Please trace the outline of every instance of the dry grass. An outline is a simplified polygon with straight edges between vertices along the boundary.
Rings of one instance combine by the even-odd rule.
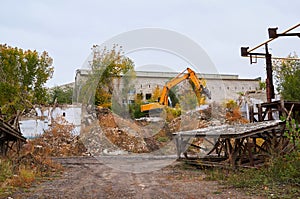
[[[74,126],[62,118],[59,118],[53,122],[51,128],[35,139],[29,141],[22,147],[18,156],[15,154],[10,154],[7,158],[2,157],[0,160],[0,198],[5,197],[20,188],[27,188],[37,181],[61,172],[63,171],[63,166],[52,161],[51,157],[56,156],[72,156],[80,154],[80,155],[86,150],[80,142],[78,138],[71,133],[74,128]]]

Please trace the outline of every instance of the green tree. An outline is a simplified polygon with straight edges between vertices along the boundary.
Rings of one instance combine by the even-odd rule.
[[[259,81],[259,89],[261,90],[265,90],[266,88],[266,82],[264,81]]]
[[[297,58],[299,57],[295,54],[293,55],[289,55],[286,60],[281,60],[273,63],[274,75],[276,86],[277,86],[277,90],[282,96],[285,100],[300,100],[299,86],[300,80],[300,61],[298,60],[288,59],[291,58]]]
[[[94,104],[98,106],[102,106],[111,107],[113,91],[118,88],[122,77],[123,85],[121,89],[117,94],[122,101],[122,96],[120,95],[127,96],[128,92],[132,87],[130,84],[130,80],[135,77],[134,64],[132,60],[125,56],[122,51],[122,48],[115,44],[111,50],[105,49],[100,50],[98,46],[94,46],[92,49],[92,59],[90,63],[90,74],[88,80],[86,81],[80,94],[84,98],[79,101],[90,104]]]
[[[135,96],[134,103],[129,105],[129,111],[131,115],[131,118],[139,118],[144,117],[148,114],[144,112],[141,112],[141,105],[143,104],[142,99],[143,99],[143,95],[142,93],[140,94],[136,94]]]
[[[72,104],[73,90],[73,88],[71,87],[67,87],[63,89],[63,88],[57,86],[55,87],[54,87],[50,93],[50,97],[51,101],[50,103],[67,104]]]
[[[6,120],[7,120],[16,115],[18,111],[22,111],[31,108],[35,104],[42,104],[47,102],[47,91],[44,85],[47,80],[51,78],[54,70],[52,66],[52,59],[45,51],[40,54],[37,51],[25,50],[16,47],[14,48],[9,46],[5,45],[0,45],[0,112]]]
[[[282,95],[284,99],[289,100],[300,101],[300,68],[297,70],[292,74],[286,75],[283,82],[281,84],[281,95]]]
[[[185,90],[180,96],[180,105],[183,111],[184,110],[192,110],[196,108],[198,104],[198,100],[196,94],[195,96],[195,92],[191,89],[187,90]]]
[[[171,103],[172,107],[175,107],[178,103],[179,105],[179,100],[176,95],[178,92],[178,88],[179,87],[175,86],[174,87],[170,89],[169,94],[170,99],[172,104]]]

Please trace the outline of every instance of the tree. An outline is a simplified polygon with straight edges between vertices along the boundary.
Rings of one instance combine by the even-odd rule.
[[[142,101],[143,97],[143,95],[141,92],[140,94],[136,94],[135,96],[134,103],[129,105],[129,110],[131,118],[139,118],[144,117],[148,114],[147,113],[143,112],[141,112],[141,108],[140,108],[143,103]]]
[[[192,110],[196,108],[198,104],[198,100],[196,95],[194,91],[191,89],[187,89],[189,90],[185,90],[180,96],[180,105],[183,111],[184,110]]]
[[[283,82],[281,84],[281,89],[282,87],[281,94],[285,100],[289,100],[300,101],[300,86],[299,88],[300,80],[300,68],[297,70],[292,74],[286,75]]]
[[[135,77],[134,64],[132,60],[127,57],[123,55],[122,48],[115,44],[111,50],[105,48],[101,50],[98,46],[93,46],[92,51],[92,59],[90,63],[90,67],[91,71],[88,80],[86,81],[80,94],[84,98],[79,100],[88,104],[94,104],[98,106],[102,106],[111,107],[112,97],[114,90],[119,89],[121,77],[123,81],[123,85],[121,89],[117,94],[118,96],[117,98],[122,101],[123,95],[127,95],[129,90],[133,87],[130,84],[130,80]]]
[[[18,111],[22,111],[31,108],[35,104],[42,104],[47,102],[47,94],[46,89],[44,86],[47,80],[51,78],[54,70],[52,66],[52,59],[45,51],[40,54],[37,51],[25,50],[16,47],[14,48],[6,45],[0,45],[0,112],[3,118],[7,120],[16,115]]]
[[[282,96],[285,100],[300,100],[299,84],[300,82],[300,71],[299,73],[300,67],[300,61],[298,60],[287,59],[285,60],[281,60],[273,63],[274,74],[276,86],[277,86],[277,90]],[[298,57],[294,52],[294,56],[290,54],[287,58],[298,58]]]
[[[175,86],[174,87],[170,89],[169,94],[169,95],[171,102],[172,107],[175,107],[178,103],[179,105],[179,100],[176,95],[178,92],[178,88],[179,87]]]
[[[262,90],[266,90],[266,82],[264,81],[259,81],[259,89]]]
[[[63,88],[57,86],[55,87],[54,87],[50,93],[51,104],[55,103],[62,104],[72,104],[73,90],[73,88],[71,87],[67,87],[63,89]]]
[[[156,86],[153,90],[151,97],[152,98],[148,101],[151,102],[157,102],[160,96],[161,96],[162,90],[158,87],[160,86]]]

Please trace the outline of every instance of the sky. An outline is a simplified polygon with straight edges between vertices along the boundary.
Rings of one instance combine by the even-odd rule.
[[[268,39],[267,29],[271,27],[278,27],[278,34],[300,22],[300,1],[296,0],[283,1],[279,0],[255,0],[249,1],[235,0],[159,0],[146,1],[138,0],[87,0],[83,1],[71,0],[60,1],[56,0],[32,0],[22,1],[12,0],[8,1],[0,0],[1,9],[0,16],[0,43],[19,48],[35,50],[39,52],[47,51],[53,59],[54,73],[53,78],[45,84],[50,87],[74,81],[76,69],[82,68],[91,51],[92,45],[100,45],[116,36],[130,31],[148,28],[153,28],[171,31],[183,35],[200,46],[206,53],[215,66],[217,74],[237,74],[241,78],[255,78],[260,77],[265,78],[265,61],[262,59],[251,65],[249,59],[240,56],[240,47],[248,47],[252,48]],[[154,50],[146,51],[127,54],[134,62],[137,69],[141,66],[150,64],[161,65],[174,65],[176,70],[180,70],[186,63],[176,56]],[[289,54],[295,52],[300,56],[299,37],[280,37],[269,44],[269,49],[272,55],[278,57],[285,57]],[[264,48],[260,48],[254,52],[264,52]],[[183,53],[194,53],[193,49]],[[299,27],[293,32],[300,32]],[[155,41],[150,35],[149,40]]]

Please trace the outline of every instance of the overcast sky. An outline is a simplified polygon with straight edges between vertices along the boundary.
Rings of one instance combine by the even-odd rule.
[[[211,59],[220,74],[237,74],[243,78],[255,78],[260,76],[265,78],[265,60],[259,60],[257,64],[250,65],[249,59],[240,57],[240,46],[246,46],[253,47],[268,39],[267,31],[268,27],[278,27],[279,33],[295,25],[300,23],[300,0],[285,1],[279,0],[271,0],[267,1],[259,0],[246,1],[197,0],[186,1],[182,0],[153,0],[149,1],[135,0],[100,0],[96,1],[88,0],[83,1],[35,0],[22,1],[12,0],[8,1],[0,0],[1,4],[0,21],[0,43],[25,49],[35,49],[40,52],[46,50],[54,60],[55,72],[52,80],[48,81],[47,86],[53,86],[74,81],[75,70],[80,68],[91,52],[91,47],[96,44],[100,45],[107,40],[117,35],[132,30],[150,27],[171,30],[186,36],[201,46]],[[291,52],[295,52],[300,56],[299,39],[295,37],[289,38],[280,38],[269,44],[269,48],[274,56],[285,57]],[[144,55],[135,54],[132,58],[137,67],[144,64],[141,60]],[[263,48],[255,52],[265,50]],[[159,59],[163,59],[163,53]],[[299,28],[294,31],[300,32]]]

